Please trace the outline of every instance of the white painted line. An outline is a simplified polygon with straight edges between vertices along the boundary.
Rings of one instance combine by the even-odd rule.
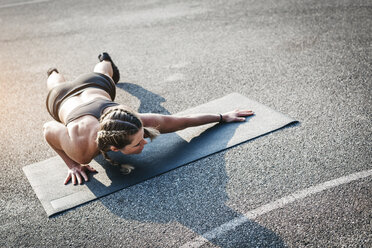
[[[47,2],[51,0],[33,0],[35,1],[30,1],[24,2],[14,3],[10,4],[0,5],[0,9],[3,8],[17,7],[18,6],[27,5],[36,3]]]
[[[340,185],[349,183],[353,181],[368,177],[372,175],[372,170],[367,170],[352,174],[322,183],[294,193],[249,211],[243,214],[243,216],[234,219],[230,221],[225,223],[218,227],[210,231],[205,233],[191,241],[181,246],[181,248],[192,248],[199,247],[211,240],[243,224],[260,216],[269,212],[283,207],[286,205],[309,196]]]

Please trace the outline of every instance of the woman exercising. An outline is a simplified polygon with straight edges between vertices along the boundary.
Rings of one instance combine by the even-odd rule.
[[[125,154],[139,154],[147,143],[146,138],[154,139],[158,134],[173,132],[190,127],[216,122],[232,122],[245,121],[244,117],[254,115],[251,110],[237,110],[221,114],[198,114],[186,116],[179,116],[144,113],[137,113],[120,104],[114,102],[116,91],[116,85],[120,77],[119,71],[107,52],[98,55],[99,63],[95,65],[93,73],[81,75],[75,81],[67,82],[55,67],[48,70],[47,86],[49,91],[46,102],[47,110],[55,120],[45,123],[43,127],[44,136],[49,145],[53,148],[64,161],[68,168],[68,174],[63,184],[67,184],[71,179],[73,184],[80,183],[88,180],[87,172],[96,172],[96,170],[88,165],[100,152],[111,164],[117,165],[119,164],[111,160],[107,154],[108,151],[121,152]],[[133,168],[124,166],[125,173],[129,173]]]

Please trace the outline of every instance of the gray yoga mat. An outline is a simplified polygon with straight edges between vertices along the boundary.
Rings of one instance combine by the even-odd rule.
[[[107,163],[101,156],[98,156],[89,164],[99,172],[89,175],[90,181],[81,185],[63,184],[67,172],[67,168],[62,159],[57,156],[37,163],[25,166],[23,169],[30,183],[41,202],[48,216],[61,212],[135,184],[151,178],[191,162],[207,156],[233,146],[276,130],[297,121],[255,101],[249,99],[237,93],[234,93],[221,98],[182,112],[176,115],[199,113],[221,113],[237,109],[249,109],[254,111],[255,115],[247,118],[246,122],[238,123],[212,124],[191,128],[174,133],[161,135],[147,145],[141,154],[127,156],[112,152],[110,156],[123,164],[130,164],[136,168],[130,175],[123,175],[118,168]]]

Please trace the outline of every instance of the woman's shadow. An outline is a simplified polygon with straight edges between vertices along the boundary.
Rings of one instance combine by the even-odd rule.
[[[137,97],[140,102],[140,105],[137,111],[140,113],[153,113],[166,114],[170,114],[169,111],[162,106],[161,103],[166,102],[166,99],[152,92],[147,90],[140,86],[135,84],[124,82],[126,83],[119,83],[117,84],[117,88],[123,89],[125,91],[136,97]]]
[[[135,168],[134,173],[146,172],[150,168],[156,171],[161,167],[164,173],[170,170],[167,166],[171,168],[177,163],[184,164],[193,157],[197,158],[204,157],[190,166],[183,166],[179,168],[177,173],[169,173],[165,176],[159,176],[149,181],[143,182],[135,187],[130,187],[117,193],[114,197],[105,197],[100,200],[112,213],[126,219],[149,223],[164,223],[177,222],[201,235],[237,217],[243,216],[224,204],[229,199],[226,190],[228,179],[225,168],[224,152],[219,152],[211,158],[206,156],[210,155],[208,148],[216,149],[216,146],[226,147],[228,142],[234,134],[239,123],[233,123],[213,126],[188,142],[185,141],[175,133],[160,136],[162,140],[156,142],[156,148],[151,148],[153,154],[147,154],[141,155],[146,162],[141,164],[142,168]],[[247,220],[244,224],[214,239],[209,241],[221,247],[285,247],[284,243],[280,237],[270,230],[251,220]],[[136,96],[141,102],[138,112],[155,112],[163,114],[170,114],[161,104],[165,99],[137,85],[129,83],[120,83],[116,86]],[[108,177],[114,181],[117,170],[112,170],[112,167],[101,158],[97,160],[106,170]],[[126,160],[127,163],[136,163],[138,157],[133,156]],[[124,159],[116,154],[115,159]],[[169,148],[169,143],[173,144]]]

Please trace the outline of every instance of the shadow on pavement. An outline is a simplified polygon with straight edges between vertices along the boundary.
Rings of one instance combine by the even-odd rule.
[[[126,91],[140,100],[140,105],[138,111],[138,112],[143,113],[152,112],[150,113],[170,114],[167,109],[161,106],[161,102],[162,103],[166,101],[166,99],[160,96],[149,91],[138,85],[126,82],[122,83],[117,83],[117,87]]]
[[[192,166],[182,167],[183,172],[182,176],[175,178],[174,173],[166,177],[159,177],[166,181],[159,180],[140,184],[135,189],[127,188],[125,197],[119,194],[113,199],[104,198],[100,200],[112,213],[127,220],[133,220],[141,222],[164,224],[174,222],[178,223],[201,235],[229,221],[243,215],[224,205],[228,198],[225,187],[229,180],[225,169],[224,152],[219,152],[213,157],[213,162],[209,163],[207,157],[197,163],[198,167]],[[233,230],[209,242],[222,247],[285,247],[284,243],[280,237],[270,230],[251,220],[247,220],[245,224],[236,229],[245,228],[237,232]],[[224,125],[219,125],[211,128],[191,140],[187,146],[182,143],[177,147],[163,154],[161,158],[171,164],[175,156],[187,156],[198,151],[186,147],[206,147],[213,144],[213,139],[218,138],[220,143],[227,143],[234,134],[235,128],[225,129],[230,131],[224,132],[224,137],[216,136]],[[118,87],[127,91],[142,101],[138,112],[149,112],[153,109],[160,113],[170,113],[160,105],[165,99],[137,85],[129,83],[120,83]],[[114,179],[115,170],[107,169],[108,177]],[[100,163],[105,168],[112,166],[101,159]]]

